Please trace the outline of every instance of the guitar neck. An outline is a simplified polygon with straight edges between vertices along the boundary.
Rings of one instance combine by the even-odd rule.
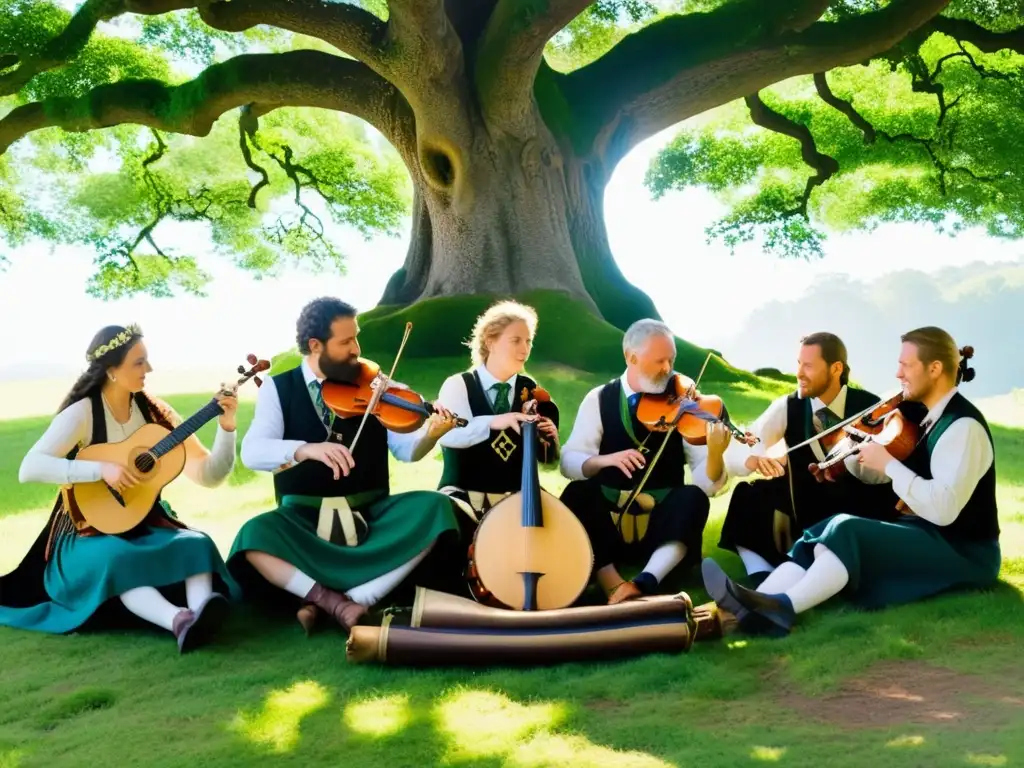
[[[215,418],[219,417],[222,412],[215,399],[211,401],[173,430],[150,450],[158,458],[166,454],[181,444],[206,424]]]

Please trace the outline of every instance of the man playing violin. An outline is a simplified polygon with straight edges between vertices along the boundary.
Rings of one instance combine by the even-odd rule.
[[[845,345],[837,335],[821,331],[801,338],[797,361],[797,390],[774,400],[749,430],[760,441],[750,446],[735,440],[726,452],[726,466],[731,477],[743,477],[757,471],[765,478],[734,486],[718,547],[736,552],[741,557],[753,587],[760,583],[773,569],[785,561],[788,550],[806,529],[838,511],[855,510],[866,515],[894,518],[895,499],[889,488],[861,482],[859,467],[853,462],[853,474],[842,475],[836,483],[819,483],[806,468],[812,462],[823,461],[833,440],[824,445],[817,439],[775,459],[770,449],[783,441],[790,449],[815,437],[852,414],[858,413],[878,402],[876,394],[849,386],[850,369]],[[831,436],[838,440],[843,433],[836,430]]]
[[[920,403],[928,412],[920,424],[918,441],[906,461],[896,460],[882,444],[865,440],[853,460],[872,473],[878,482],[890,484],[905,508],[897,520],[890,522],[843,514],[835,515],[805,531],[782,564],[754,591],[733,583],[711,560],[706,561],[705,583],[716,604],[738,616],[741,627],[753,632],[788,634],[798,615],[845,590],[857,604],[869,608],[908,603],[955,588],[984,588],[996,584],[1001,563],[993,440],[985,418],[958,390],[958,383],[975,377],[963,354],[947,331],[926,326],[904,334],[897,370],[904,400]]]
[[[297,344],[304,358],[298,367],[268,378],[259,391],[254,418],[241,446],[241,461],[252,470],[273,472],[277,509],[251,518],[238,533],[228,559],[228,567],[247,591],[264,594],[268,583],[301,601],[297,617],[308,635],[321,608],[347,631],[373,606],[407,578],[449,530],[457,541],[457,522],[449,498],[432,490],[390,494],[388,452],[403,462],[423,459],[443,434],[455,426],[454,415],[440,407],[417,431],[403,434],[387,431],[375,417],[339,417],[323,404],[323,381],[353,381],[361,368],[356,309],[335,298],[319,298],[305,306],[297,322]],[[362,430],[354,453],[349,447],[362,423]]]
[[[465,537],[470,539],[483,514],[493,505],[509,494],[520,490],[522,474],[522,437],[520,424],[535,419],[541,444],[538,454],[542,463],[557,463],[559,457],[558,428],[558,408],[550,399],[537,403],[538,416],[529,416],[522,412],[523,405],[535,399],[538,387],[536,381],[523,373],[535,337],[538,319],[533,308],[514,301],[502,301],[493,305],[477,318],[468,346],[474,366],[472,370],[448,377],[442,385],[436,402],[454,413],[472,415],[467,426],[447,433],[439,439],[445,463],[438,489],[452,497],[466,514],[460,517]]]
[[[664,323],[648,319],[635,322],[624,334],[623,346],[626,368],[622,376],[590,391],[582,401],[569,439],[563,448],[561,471],[570,481],[560,498],[577,515],[589,534],[594,552],[596,577],[612,604],[655,592],[663,579],[677,566],[686,567],[699,560],[710,504],[709,497],[721,491],[728,479],[723,456],[732,434],[722,422],[708,424],[706,446],[691,445],[675,429],[668,433],[648,431],[635,417],[642,393],[662,394],[673,384],[673,367],[676,355],[675,337]],[[647,558],[642,572],[630,581],[623,580],[615,564],[616,559]],[[622,508],[666,436],[668,441],[657,463],[651,466],[643,490],[623,515]],[[694,484],[685,483],[684,466],[689,465]]]

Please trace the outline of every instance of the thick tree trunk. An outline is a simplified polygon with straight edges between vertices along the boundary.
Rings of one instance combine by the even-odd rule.
[[[534,133],[524,141],[505,134],[494,135],[474,119],[465,131],[453,130],[449,114],[445,133],[430,132],[421,117],[417,117],[418,151],[403,153],[416,166],[410,169],[415,188],[411,240],[405,264],[388,283],[380,303],[404,305],[432,297],[472,293],[512,295],[538,289],[559,290],[584,303],[588,309],[623,329],[640,316],[657,316],[651,301],[622,277],[609,251],[602,213],[604,179],[584,180],[583,163],[565,156],[538,115]],[[461,141],[454,140],[452,133],[465,135]]]

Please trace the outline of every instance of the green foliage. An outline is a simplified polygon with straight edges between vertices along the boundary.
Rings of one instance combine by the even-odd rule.
[[[850,103],[875,131],[871,141],[846,115],[822,101],[810,77],[796,78],[760,92],[768,107],[809,128],[819,151],[838,161],[840,171],[811,193],[806,218],[801,209],[807,180],[818,172],[803,162],[799,141],[753,124],[743,102],[735,102],[710,112],[679,133],[655,158],[644,182],[657,199],[670,191],[698,185],[715,193],[731,210],[707,230],[709,240],[720,239],[731,248],[758,239],[765,250],[778,256],[807,258],[821,254],[824,230],[870,229],[883,222],[927,222],[948,233],[979,225],[994,236],[1018,238],[1024,235],[1024,190],[1020,170],[1024,152],[1024,115],[1018,107],[1024,94],[1024,56],[1005,51],[985,55],[967,43],[963,50],[950,38],[935,34],[893,67],[883,60],[827,73],[828,83],[835,96]],[[942,106],[934,91],[942,88]]]
[[[462,295],[426,300],[405,308],[379,306],[359,315],[360,339],[363,355],[385,366],[389,366],[400,343],[407,322],[413,322],[413,331],[402,359],[430,360],[434,358],[461,359],[467,370],[471,364],[466,342],[476,319],[493,302],[504,297],[481,295]],[[590,313],[584,305],[556,291],[534,291],[515,298],[537,310],[539,322],[529,364],[553,364],[585,372],[614,376],[621,372],[623,360],[621,331]],[[709,351],[677,338],[676,370],[696,377]],[[712,357],[701,381],[752,383],[757,378],[731,366],[719,357]],[[273,374],[298,365],[299,355],[291,350],[273,358]],[[569,335],[573,340],[572,344],[565,343]]]
[[[160,246],[172,225],[205,228],[218,252],[257,277],[275,276],[287,267],[343,270],[344,260],[331,227],[349,226],[368,239],[379,234],[396,236],[412,197],[408,177],[395,151],[372,145],[359,121],[329,110],[288,108],[245,123],[251,166],[241,152],[238,113],[223,115],[206,138],[158,134],[131,124],[74,134],[53,128],[31,134],[0,158],[0,237],[10,248],[25,244],[30,237],[91,247],[97,268],[86,289],[92,295],[111,299],[141,293],[168,297],[181,292],[201,295],[209,277],[197,253]],[[21,64],[62,51],[79,50],[65,65],[39,73],[17,93],[0,101],[0,108],[41,100],[48,110],[87,119],[98,100],[73,100],[102,84],[135,80],[135,101],[162,103],[163,85],[192,79],[178,65],[207,65],[236,53],[312,47],[310,39],[259,26],[238,35],[208,28],[195,11],[117,19],[119,36],[105,35],[103,25],[87,39],[67,32],[71,14],[56,5],[26,0],[0,0],[0,55],[8,51],[23,58]],[[189,114],[207,90],[200,86],[166,102],[167,120]],[[250,190],[267,175],[254,200]]]
[[[661,6],[672,5],[677,3],[653,2],[646,0],[598,0],[589,6],[548,43],[545,54],[548,62],[555,70],[568,71],[589,63],[602,55],[628,34],[638,29],[658,16]]]

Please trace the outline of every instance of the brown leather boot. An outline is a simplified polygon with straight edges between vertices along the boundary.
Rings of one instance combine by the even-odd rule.
[[[343,594],[327,588],[317,582],[306,596],[305,600],[321,609],[333,617],[346,632],[350,632],[352,627],[356,625],[361,617],[368,612],[367,608],[353,601]]]

